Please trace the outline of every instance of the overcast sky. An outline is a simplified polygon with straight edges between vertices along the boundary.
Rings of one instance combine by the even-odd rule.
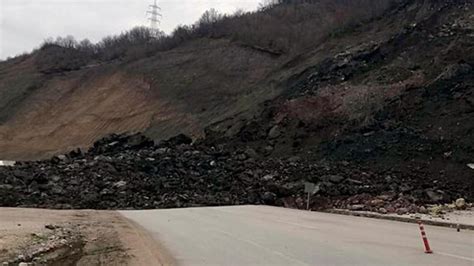
[[[42,41],[49,37],[72,35],[79,40],[87,38],[95,43],[105,36],[119,33],[135,26],[148,25],[146,14],[148,6],[154,0],[0,0],[0,59],[30,51],[39,46]],[[256,9],[260,0],[158,0],[158,4],[162,9],[163,18],[160,28],[167,33],[171,32],[178,24],[193,24],[206,9],[214,8],[223,13],[232,13],[238,9],[250,11]]]

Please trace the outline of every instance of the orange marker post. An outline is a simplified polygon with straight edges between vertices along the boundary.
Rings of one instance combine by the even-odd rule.
[[[430,247],[423,224],[422,224],[421,220],[418,220],[419,227],[420,229],[423,242],[425,249],[425,253],[429,254],[433,253],[433,252]]]

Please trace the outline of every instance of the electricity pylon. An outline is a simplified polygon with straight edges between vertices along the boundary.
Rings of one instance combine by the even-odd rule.
[[[160,19],[158,18],[162,18],[162,15],[160,13],[161,9],[157,4],[157,0],[154,0],[154,4],[149,6],[150,7],[150,11],[147,11],[147,15],[148,14],[151,16],[147,19],[150,20],[150,28],[153,30],[158,31],[158,24],[160,23]]]

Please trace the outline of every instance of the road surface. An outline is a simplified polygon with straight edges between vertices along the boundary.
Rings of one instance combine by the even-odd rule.
[[[235,206],[233,207],[198,208],[143,211],[124,211],[120,213],[143,227],[174,259],[179,265],[359,265],[459,265],[474,266],[474,231],[457,232],[453,229],[438,227],[426,226],[427,234],[434,253],[425,255],[418,226],[413,224],[382,220],[262,206]]]

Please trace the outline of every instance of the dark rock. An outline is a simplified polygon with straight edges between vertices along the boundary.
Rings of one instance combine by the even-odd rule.
[[[154,145],[154,142],[148,138],[140,134],[136,134],[126,138],[127,147],[128,146],[132,148],[140,148],[149,147]],[[187,141],[186,136],[182,137],[182,135],[179,135],[173,139],[170,139],[170,141],[180,142],[185,142]]]
[[[119,189],[120,189],[126,186],[127,184],[127,182],[122,180],[123,181],[119,181],[113,184],[113,186]]]
[[[264,177],[262,179],[266,181],[269,181],[273,179],[274,177],[274,176],[269,174],[269,175],[262,176]]]
[[[268,134],[268,138],[270,139],[274,139],[278,138],[281,134],[280,126],[276,125],[275,126],[271,128]]]
[[[444,192],[439,190],[436,191],[432,190],[426,190],[425,192],[430,201],[436,203],[442,202],[444,200],[445,196]]]
[[[14,187],[14,186],[7,184],[0,184],[0,191],[12,190]]]
[[[419,209],[417,205],[413,204],[411,204],[408,208],[408,212],[411,213],[418,213],[419,211]]]
[[[364,183],[361,181],[357,180],[349,178],[350,179],[346,179],[346,183],[347,182],[354,185],[361,185]]]
[[[268,155],[272,153],[274,149],[274,147],[269,145],[265,147],[264,150],[266,155]]]
[[[299,156],[293,156],[289,158],[288,158],[287,162],[291,163],[295,163],[301,161],[301,157]]]
[[[339,183],[343,181],[344,179],[344,177],[339,175],[331,175],[327,177],[330,182],[338,184]]]
[[[77,149],[72,151],[68,154],[69,158],[73,159],[78,158],[79,158],[83,157],[83,153],[81,149]]]
[[[371,201],[370,202],[370,206],[377,207],[383,206],[386,203],[383,200],[379,199],[375,199]]]
[[[257,193],[253,191],[252,191],[248,193],[247,197],[247,201],[251,204],[258,204],[260,200],[259,201],[259,197],[258,193]]]
[[[61,195],[62,195],[66,193],[64,188],[58,185],[53,185],[55,186],[52,186],[50,190],[52,194]]]
[[[45,225],[45,228],[50,230],[54,230],[60,228],[59,226],[50,224]]]
[[[397,209],[396,213],[399,215],[403,215],[408,213],[409,212],[407,208],[401,208]]]
[[[401,184],[403,185],[399,186],[399,190],[402,192],[408,192],[414,189],[413,188],[413,187],[407,184]]]
[[[445,200],[450,195],[457,195],[440,181],[436,184],[401,178],[393,173],[391,183],[408,184],[414,188],[403,193],[404,197],[396,197],[396,193],[390,194],[390,188],[385,179],[387,172],[374,172],[363,168],[356,163],[342,163],[329,160],[315,161],[301,154],[290,159],[281,159],[277,157],[265,157],[256,155],[254,150],[230,143],[192,143],[190,138],[182,136],[155,145],[143,136],[110,135],[96,142],[88,152],[68,157],[65,161],[61,159],[30,162],[20,162],[13,167],[0,167],[0,206],[16,207],[21,206],[58,208],[103,209],[139,209],[241,204],[266,204],[282,206],[290,204],[292,207],[305,208],[304,182],[308,181],[318,184],[318,197],[323,198],[324,206],[332,206],[376,211],[382,207],[389,212],[395,212],[391,206],[406,208],[415,202],[422,201],[428,198],[426,191],[438,192],[437,187],[447,187]],[[345,176],[357,176],[357,180],[345,179]]]
[[[356,211],[360,211],[365,209],[365,206],[361,204],[354,204],[356,205],[352,205],[348,208],[351,210]]]
[[[257,153],[254,149],[248,148],[247,150],[246,148],[245,154],[247,157],[252,158],[258,158],[258,154]]]
[[[239,154],[235,156],[235,159],[238,160],[243,161],[247,159],[247,156],[244,154]]]
[[[275,202],[276,198],[276,194],[275,194],[271,192],[265,192],[262,197],[262,199],[266,205],[267,204],[273,205]]]
[[[449,80],[461,75],[464,75],[469,73],[472,72],[472,67],[468,64],[463,63],[461,64],[456,64],[448,66],[443,72],[437,79],[440,80]]]
[[[418,212],[422,214],[427,214],[428,213],[428,209],[427,211],[426,207],[422,206],[420,208],[419,206]]]

